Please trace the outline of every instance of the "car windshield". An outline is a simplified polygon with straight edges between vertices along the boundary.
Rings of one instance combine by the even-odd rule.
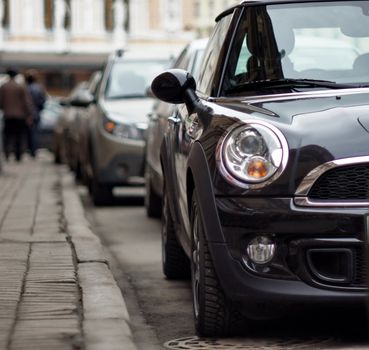
[[[320,2],[315,1],[310,3],[276,4],[253,6],[245,8],[244,15],[237,33],[228,63],[224,80],[223,90],[225,95],[244,90],[248,91],[252,90],[252,85],[256,84],[258,89],[263,88],[268,88],[270,81],[274,87],[283,87],[284,81],[286,87],[294,87],[294,83],[300,88],[335,88],[334,83],[339,87],[352,87],[369,85],[369,1],[354,1]],[[324,87],[323,81],[327,82]]]
[[[146,90],[151,84],[152,79],[164,69],[166,62],[162,61],[142,61],[144,60],[126,61],[122,60],[114,64],[110,73],[105,92],[105,97],[108,99],[133,98],[141,98],[146,96]]]

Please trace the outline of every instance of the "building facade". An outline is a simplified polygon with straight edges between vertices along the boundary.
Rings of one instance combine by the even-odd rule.
[[[199,37],[205,37],[209,35],[214,27],[214,23],[216,16],[226,9],[233,5],[237,2],[234,0],[194,0],[193,5],[193,15],[194,21],[193,26],[196,32]]]
[[[194,23],[190,16],[194,0],[30,0],[0,0],[0,72],[8,66],[15,66],[23,70],[30,68],[38,69],[41,74],[43,82],[49,92],[64,94],[77,82],[88,78],[92,71],[99,69],[109,53],[118,48],[136,52],[137,54],[159,56],[176,54],[182,46],[194,37]]]

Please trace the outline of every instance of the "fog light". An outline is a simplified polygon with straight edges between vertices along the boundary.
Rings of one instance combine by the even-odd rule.
[[[263,236],[259,236],[250,241],[247,247],[247,252],[248,256],[251,260],[253,262],[257,264],[263,264],[267,263],[273,259],[276,247],[272,240],[267,237]]]

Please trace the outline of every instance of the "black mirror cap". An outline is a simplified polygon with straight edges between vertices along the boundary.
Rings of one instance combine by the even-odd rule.
[[[186,91],[190,89],[191,90],[196,91],[196,84],[195,80],[192,75],[188,72],[184,70],[178,69],[171,69],[167,70],[156,77],[151,84],[151,88],[154,95],[159,99],[165,102],[175,104],[180,104],[185,102]]]

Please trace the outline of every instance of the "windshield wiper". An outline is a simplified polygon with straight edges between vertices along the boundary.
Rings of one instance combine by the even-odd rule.
[[[324,80],[308,79],[297,79],[288,78],[284,79],[276,79],[257,81],[248,82],[237,85],[228,89],[226,92],[233,92],[241,90],[266,89],[270,88],[287,87],[295,87],[293,88],[302,87],[321,87],[335,89],[340,89],[358,87],[356,84],[343,84],[337,83],[333,81]]]

